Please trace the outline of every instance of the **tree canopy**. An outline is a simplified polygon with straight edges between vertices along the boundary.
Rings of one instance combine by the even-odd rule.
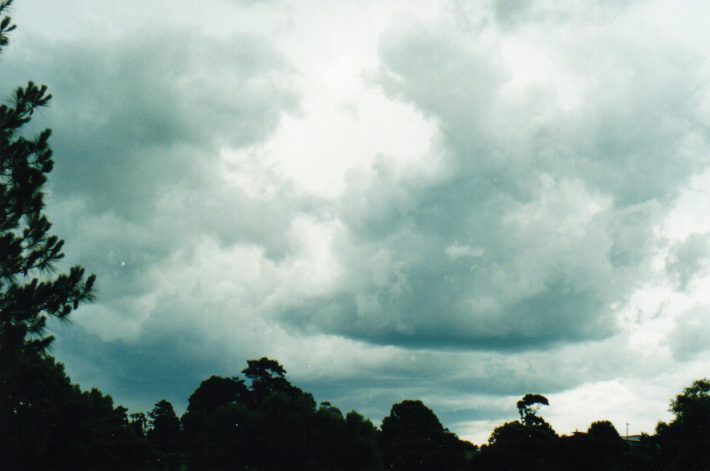
[[[432,410],[418,400],[406,400],[392,406],[390,415],[383,420],[381,430],[381,439],[384,469],[396,471],[422,471],[434,469],[442,469],[453,470],[462,469],[464,464],[464,446],[456,436],[444,428]]]
[[[546,397],[539,394],[526,394],[523,398],[516,403],[521,420],[524,424],[530,426],[542,423],[541,418],[537,416],[537,412],[542,405],[549,405],[549,401]]]
[[[15,356],[25,351],[44,352],[53,339],[46,333],[47,316],[64,319],[83,301],[92,299],[95,275],[85,276],[83,267],[78,266],[71,267],[68,272],[54,273],[55,264],[64,257],[62,250],[64,242],[50,232],[51,224],[44,212],[44,186],[54,164],[49,143],[51,131],[46,129],[33,137],[28,137],[21,132],[37,111],[49,103],[51,96],[44,85],[37,85],[30,81],[27,85],[16,89],[9,103],[0,105],[0,223],[0,367],[6,369]],[[12,1],[6,0],[0,3],[0,47],[8,43],[7,33],[16,28],[6,13]]]
[[[659,461],[666,469],[695,471],[710,469],[710,379],[704,378],[695,381],[672,400],[670,404],[670,410],[675,416],[670,423],[660,422],[657,427],[657,445],[660,451]]]
[[[555,451],[558,436],[550,425],[541,417],[536,414],[540,405],[549,405],[547,398],[538,394],[527,394],[516,403],[520,417],[520,421],[511,421],[495,428],[490,437],[487,446],[482,447],[481,462],[483,469],[527,470],[533,471],[554,469],[557,462]]]
[[[149,448],[129,425],[124,407],[115,407],[111,398],[95,389],[85,393],[71,383],[62,366],[46,352],[54,337],[47,333],[48,318],[65,319],[82,303],[93,298],[94,275],[86,276],[83,267],[75,266],[59,272],[56,265],[63,257],[63,241],[51,232],[51,225],[45,213],[45,184],[54,164],[49,143],[51,131],[46,129],[33,136],[27,136],[26,127],[39,109],[48,105],[51,98],[46,86],[29,81],[26,86],[17,88],[7,103],[0,104],[0,461],[3,470],[103,469],[124,469],[143,465],[150,460]],[[5,0],[0,3],[0,50],[9,42],[8,34],[16,28],[7,14],[13,0]]]

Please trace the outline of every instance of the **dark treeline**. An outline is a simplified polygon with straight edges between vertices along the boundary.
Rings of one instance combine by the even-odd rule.
[[[520,418],[497,426],[486,443],[479,447],[460,439],[444,427],[432,410],[418,400],[407,400],[394,404],[379,428],[354,410],[345,414],[328,401],[317,405],[312,395],[291,384],[279,362],[266,358],[248,361],[242,377],[211,377],[203,381],[189,397],[187,409],[179,418],[170,402],[160,399],[149,412],[130,414],[96,389],[85,393],[71,383],[60,364],[45,353],[26,356],[2,374],[2,416],[0,422],[0,462],[3,470],[206,470],[229,470],[476,471],[520,471],[710,470],[710,380],[697,380],[670,403],[675,416],[670,423],[659,422],[655,434],[623,439],[609,421],[592,422],[587,431],[559,436],[537,411],[548,399],[538,394],[527,394],[517,403]]]
[[[100,390],[82,391],[47,352],[53,338],[45,332],[48,318],[65,319],[81,302],[93,299],[94,275],[86,276],[82,267],[76,266],[61,274],[53,269],[62,256],[63,241],[50,233],[51,225],[44,213],[44,185],[53,165],[48,129],[28,138],[22,131],[37,109],[46,105],[51,98],[45,87],[30,82],[16,91],[6,104],[0,106],[0,471],[99,470],[231,470],[272,471],[323,470],[451,471],[620,470],[681,471],[710,470],[710,380],[698,380],[670,402],[675,418],[669,423],[659,423],[655,434],[632,442],[623,440],[608,420],[592,423],[587,431],[560,437],[537,411],[549,401],[539,394],[527,394],[517,403],[520,419],[500,425],[481,448],[460,439],[443,426],[433,411],[416,399],[395,403],[379,428],[354,410],[346,414],[327,401],[317,405],[312,395],[289,383],[284,369],[277,361],[266,358],[248,361],[240,377],[211,377],[204,380],[189,398],[186,412],[178,418],[171,403],[160,399],[150,412],[130,414]],[[0,0],[0,51],[8,42],[8,35],[15,27],[6,13],[12,0]]]

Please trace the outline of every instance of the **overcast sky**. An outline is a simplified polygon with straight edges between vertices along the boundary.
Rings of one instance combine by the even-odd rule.
[[[29,79],[47,84],[55,98],[32,124],[52,128],[56,167],[50,178],[50,214],[56,233],[66,240],[67,264],[79,263],[98,276],[97,303],[80,307],[69,326],[56,326],[55,354],[83,387],[97,386],[134,411],[147,410],[164,397],[182,411],[189,395],[208,375],[238,375],[248,358],[270,356],[284,364],[293,383],[344,409],[357,409],[378,423],[394,403],[407,398],[424,400],[450,429],[478,444],[486,440],[494,426],[516,418],[515,400],[529,391],[544,394],[551,402],[541,413],[560,434],[586,429],[593,420],[610,419],[621,433],[653,432],[657,419],[668,419],[668,400],[695,379],[710,375],[710,113],[710,3],[693,1],[592,1],[172,0],[17,0],[12,13],[18,29],[0,58],[3,96]]]

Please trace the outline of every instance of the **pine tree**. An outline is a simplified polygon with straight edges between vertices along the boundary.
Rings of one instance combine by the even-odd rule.
[[[2,469],[47,469],[52,460],[62,461],[51,434],[68,435],[67,430],[89,430],[89,426],[81,427],[70,412],[72,405],[82,403],[82,417],[87,417],[90,396],[83,396],[77,387],[71,385],[62,368],[46,352],[53,338],[46,331],[47,318],[65,319],[80,302],[91,299],[95,276],[85,276],[83,268],[76,266],[58,274],[54,266],[62,257],[63,241],[50,233],[51,225],[44,212],[44,186],[53,167],[52,152],[49,145],[50,129],[29,138],[25,128],[37,110],[47,105],[51,97],[46,87],[30,82],[24,87],[17,88],[5,104],[0,105],[0,461]],[[15,27],[7,13],[13,0],[0,0],[0,52],[8,43],[8,35]],[[121,428],[122,414],[113,410],[110,399],[105,399],[107,413],[96,417],[96,421],[110,417],[116,427]]]
[[[51,224],[44,213],[44,186],[53,167],[52,152],[49,145],[50,130],[46,129],[34,137],[27,137],[21,132],[38,109],[47,105],[51,97],[46,88],[30,82],[24,87],[17,88],[7,104],[0,105],[0,371],[4,370],[21,355],[44,352],[54,338],[45,332],[48,317],[64,319],[83,301],[92,299],[95,275],[85,276],[83,267],[75,266],[65,273],[54,273],[54,264],[64,256],[62,252],[63,241],[50,233]],[[7,34],[16,27],[6,13],[13,0],[2,0],[0,4],[0,51],[8,42]]]

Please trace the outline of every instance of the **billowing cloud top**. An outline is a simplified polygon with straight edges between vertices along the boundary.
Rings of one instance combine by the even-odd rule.
[[[297,381],[329,400],[380,418],[393,402],[411,396],[427,400],[454,430],[480,441],[498,419],[511,417],[515,396],[532,391],[550,395],[552,423],[564,431],[603,417],[649,429],[664,412],[669,395],[706,370],[710,355],[694,333],[707,331],[708,239],[708,140],[707,33],[700,20],[707,12],[697,3],[496,1],[406,2],[241,2],[213,0],[198,7],[155,1],[83,8],[77,0],[56,11],[42,10],[38,0],[19,3],[15,17],[20,29],[0,61],[11,84],[30,78],[49,85],[55,98],[39,124],[53,128],[57,168],[51,179],[51,213],[71,263],[79,262],[99,276],[99,302],[78,310],[72,328],[58,327],[57,353],[78,381],[99,385],[133,408],[145,408],[165,395],[180,406],[198,382],[211,373],[237,374],[247,357],[270,355],[283,362]],[[589,416],[569,404],[610,394],[619,400]],[[59,29],[68,20],[80,26],[72,32]]]

